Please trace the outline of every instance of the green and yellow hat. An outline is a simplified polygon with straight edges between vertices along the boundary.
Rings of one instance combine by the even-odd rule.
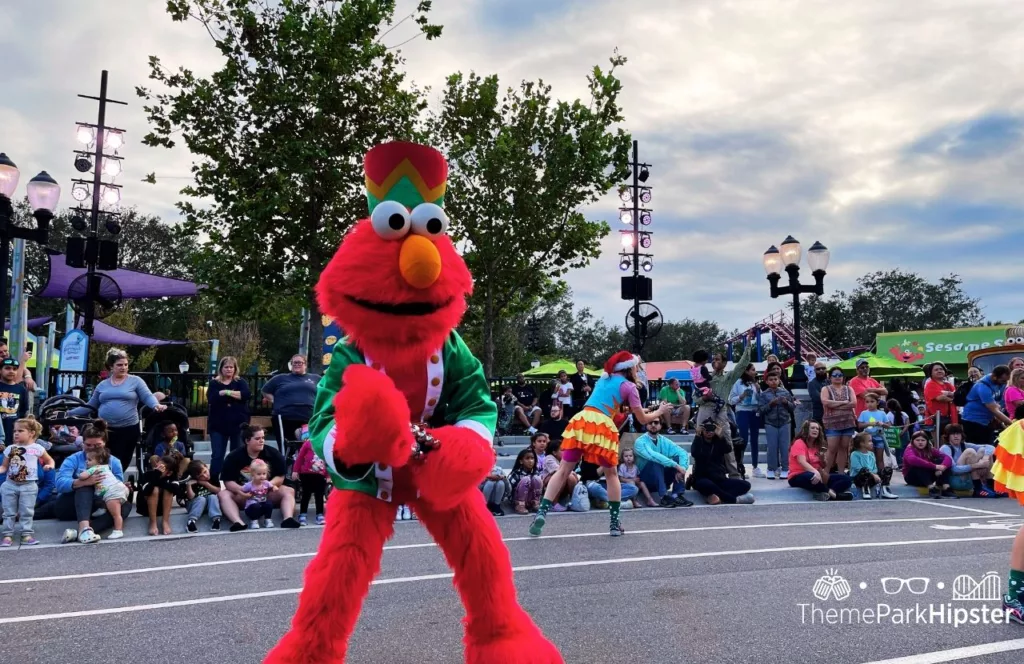
[[[374,146],[366,155],[364,161],[365,181],[369,210],[371,214],[378,203],[385,200],[397,201],[410,210],[422,203],[432,203],[443,207],[447,183],[448,164],[443,155],[432,147],[413,143],[396,141]]]

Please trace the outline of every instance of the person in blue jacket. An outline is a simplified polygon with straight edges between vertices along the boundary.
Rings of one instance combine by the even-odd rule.
[[[69,529],[65,532],[63,541],[67,543],[76,540],[83,543],[97,543],[101,538],[95,532],[112,529],[114,524],[113,518],[106,510],[106,505],[100,496],[96,495],[95,488],[102,480],[101,473],[95,474],[84,480],[77,477],[87,469],[86,451],[107,446],[108,428],[104,420],[98,419],[84,426],[82,433],[84,450],[73,454],[64,460],[57,472],[55,487],[57,495],[54,507],[55,518],[62,521],[78,521],[78,530]],[[116,456],[111,456],[110,469],[119,481],[124,481],[122,464]],[[123,519],[131,512],[132,501],[128,500],[121,507]],[[104,510],[99,516],[93,517],[93,512],[100,509]]]

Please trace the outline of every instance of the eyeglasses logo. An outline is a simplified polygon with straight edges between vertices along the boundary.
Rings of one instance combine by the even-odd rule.
[[[888,595],[897,595],[905,589],[912,594],[917,595],[922,595],[927,592],[930,584],[930,578],[918,577],[904,579],[896,577],[886,577],[881,579],[883,591]]]

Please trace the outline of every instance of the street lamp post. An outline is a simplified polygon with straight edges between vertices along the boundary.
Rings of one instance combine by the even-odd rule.
[[[20,238],[44,245],[48,242],[50,224],[60,196],[60,186],[45,170],[30,180],[26,186],[26,192],[36,225],[33,229],[14,224],[14,214],[13,197],[20,178],[20,170],[4,153],[0,153],[0,301],[7,303],[9,257],[11,240]],[[20,354],[24,349],[12,347],[12,351]]]
[[[802,249],[800,243],[790,235],[781,244],[781,250],[772,245],[763,255],[763,262],[770,285],[770,292],[772,299],[785,295],[793,295],[794,334],[795,338],[795,362],[793,366],[791,383],[795,390],[806,388],[807,377],[803,362],[801,345],[800,294],[824,295],[823,282],[830,257],[830,251],[819,242],[815,242],[808,251],[807,261],[815,281],[813,285],[800,284],[799,278]],[[779,284],[783,268],[788,273],[789,285],[780,287]]]

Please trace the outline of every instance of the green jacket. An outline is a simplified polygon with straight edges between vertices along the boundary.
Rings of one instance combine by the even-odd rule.
[[[421,413],[411,413],[415,422],[423,421],[432,427],[451,425],[472,429],[491,444],[497,420],[497,410],[481,365],[458,334],[453,331],[445,342],[443,348],[426,360],[428,384],[426,402]],[[346,337],[334,347],[331,361],[318,386],[313,416],[309,424],[312,447],[318,456],[326,461],[335,488],[359,491],[390,502],[394,486],[391,467],[381,464],[365,464],[347,467],[336,463],[333,452],[335,438],[334,399],[341,386],[341,379],[345,369],[352,364],[371,364],[372,360],[355,348]]]
[[[729,395],[733,386],[742,374],[745,368],[750,362],[751,350],[753,347],[753,343],[748,343],[743,353],[730,371],[722,374],[712,374],[711,385],[712,391],[720,398],[724,401],[728,402]]]

